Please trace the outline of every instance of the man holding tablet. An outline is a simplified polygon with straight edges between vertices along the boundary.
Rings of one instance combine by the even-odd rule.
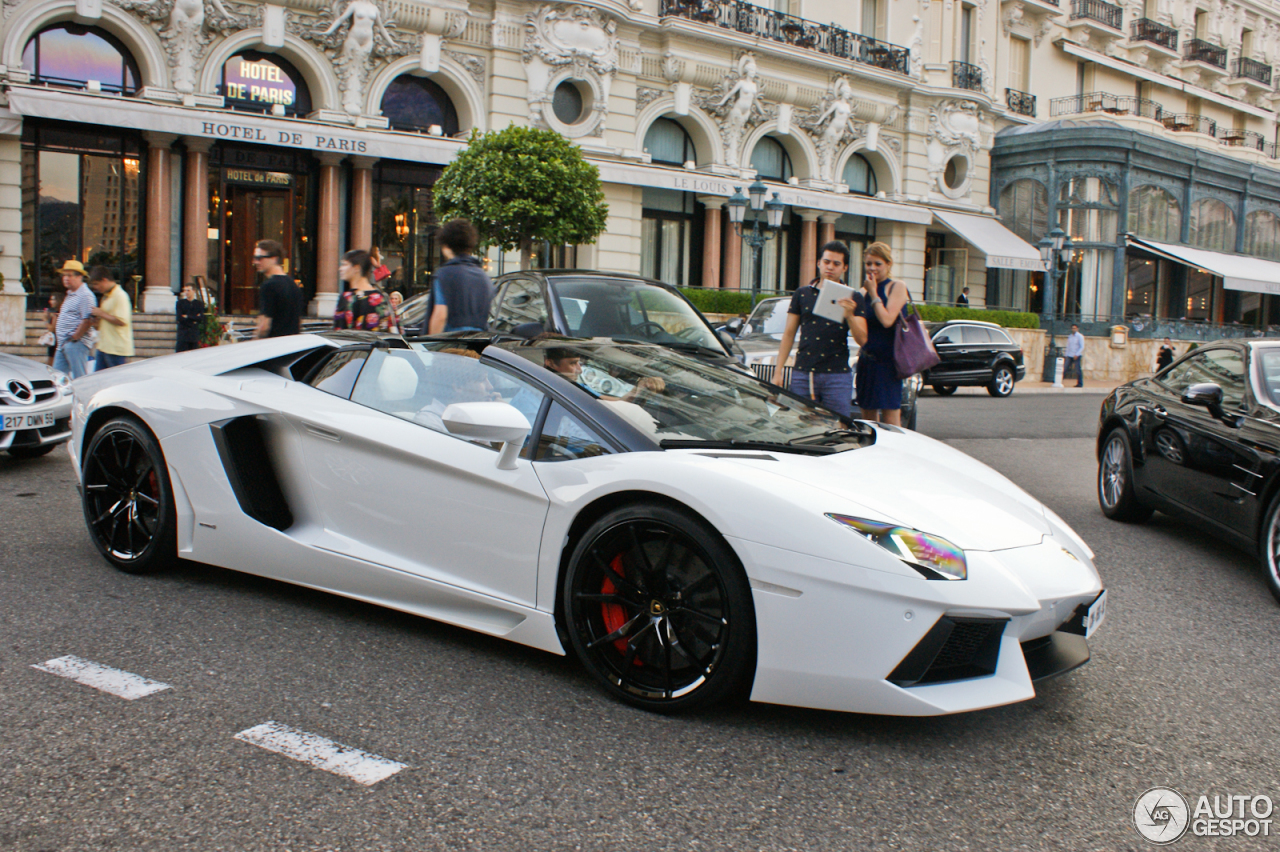
[[[853,313],[853,302],[847,298],[849,288],[827,287],[827,295],[820,304],[821,284],[829,281],[839,285],[849,268],[849,250],[842,242],[832,241],[822,246],[818,267],[820,279],[797,289],[792,298],[772,378],[773,384],[779,384],[797,332],[800,338],[789,389],[845,416],[852,416],[853,379],[849,364],[850,358],[848,339]],[[839,315],[843,321],[834,320]]]

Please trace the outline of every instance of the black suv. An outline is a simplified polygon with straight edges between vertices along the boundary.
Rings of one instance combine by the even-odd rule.
[[[1013,391],[1015,382],[1024,379],[1026,370],[1021,347],[997,324],[968,320],[953,320],[942,323],[927,323],[928,328],[941,362],[924,373],[923,380],[939,395],[950,395],[960,386],[985,386],[993,397],[1008,397]]]

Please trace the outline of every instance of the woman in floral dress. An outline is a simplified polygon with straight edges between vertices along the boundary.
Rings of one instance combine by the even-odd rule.
[[[346,252],[340,262],[339,273],[346,286],[339,300],[334,316],[334,329],[347,329],[392,332],[398,331],[396,316],[385,293],[371,283],[373,268],[370,253],[360,250]]]

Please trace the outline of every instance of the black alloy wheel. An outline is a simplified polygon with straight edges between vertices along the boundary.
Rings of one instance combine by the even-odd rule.
[[[48,444],[41,446],[32,446],[12,447],[7,450],[11,457],[18,459],[32,459],[44,456],[56,448],[57,444]]]
[[[1012,394],[1015,384],[1015,375],[1012,368],[1007,364],[1001,364],[996,367],[991,383],[987,387],[988,392],[991,396],[999,398],[1007,397]]]
[[[1154,510],[1138,501],[1134,482],[1131,445],[1126,430],[1122,427],[1116,427],[1105,438],[1098,468],[1098,499],[1103,512],[1108,518],[1125,522],[1144,522],[1150,518]]]
[[[1280,603],[1280,497],[1273,500],[1267,512],[1263,526],[1259,550],[1268,585],[1274,597]]]
[[[641,503],[615,509],[592,524],[574,548],[562,590],[562,612],[571,642],[578,657],[609,693],[637,707],[659,712],[679,712],[710,704],[747,688],[754,669],[756,636],[753,608],[747,578],[733,553],[715,530],[688,514],[663,505]]]
[[[161,450],[154,437],[137,420],[121,416],[108,422],[95,434],[85,454],[83,473],[83,511],[91,538],[103,556],[117,568],[128,573],[143,574],[160,571],[176,563],[176,523],[172,490]]]
[[[931,386],[933,391],[940,396],[949,396],[954,394],[957,389],[957,385],[945,385],[935,384]]]

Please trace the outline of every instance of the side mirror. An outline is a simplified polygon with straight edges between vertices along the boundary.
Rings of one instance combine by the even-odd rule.
[[[952,343],[951,339],[948,336],[944,335],[937,338],[933,341],[935,345],[948,344]]]
[[[441,415],[443,424],[450,434],[461,438],[501,442],[502,446],[497,465],[499,469],[510,470],[516,468],[516,460],[524,440],[531,430],[531,425],[525,415],[507,402],[470,402],[450,404]]]
[[[1199,383],[1191,386],[1182,394],[1181,401],[1185,404],[1207,407],[1212,413],[1214,409],[1220,410],[1223,399],[1223,391],[1217,383]]]
[[[733,336],[741,334],[746,321],[739,317],[731,320],[724,325],[723,330]]]

